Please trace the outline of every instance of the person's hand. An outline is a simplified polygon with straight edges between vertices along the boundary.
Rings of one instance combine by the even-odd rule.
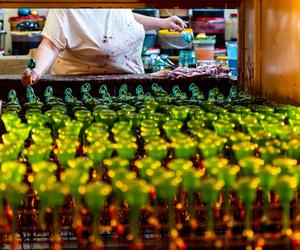
[[[31,70],[28,68],[26,68],[22,74],[22,83],[24,87],[27,87],[36,83],[40,78],[39,74],[37,73],[35,69]],[[32,80],[32,82],[30,82],[30,77]]]
[[[183,20],[176,16],[170,16],[170,17],[163,19],[162,20],[162,28],[167,29],[174,31],[178,31],[180,32],[184,30],[187,26],[184,22]]]

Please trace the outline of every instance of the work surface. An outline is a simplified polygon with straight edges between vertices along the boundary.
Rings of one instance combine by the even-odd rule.
[[[43,96],[44,91],[47,86],[52,86],[55,95],[62,96],[65,88],[69,87],[72,88],[73,92],[76,96],[80,96],[80,86],[84,83],[90,83],[92,87],[92,91],[97,97],[99,88],[102,84],[106,84],[111,95],[118,95],[117,91],[122,84],[127,84],[128,88],[131,93],[134,93],[137,86],[142,85],[146,92],[150,90],[152,84],[155,83],[162,87],[166,90],[170,91],[174,85],[178,85],[184,91],[189,92],[188,88],[191,83],[197,83],[197,85],[201,86],[201,89],[206,95],[211,88],[217,87],[226,95],[230,86],[237,85],[237,80],[231,77],[220,77],[220,78],[204,76],[187,77],[177,78],[157,77],[146,74],[137,75],[129,74],[121,75],[93,75],[71,76],[47,75],[42,78],[33,88],[38,96]],[[15,89],[20,96],[25,96],[25,89],[21,83],[21,75],[0,75],[0,87],[1,85],[0,99],[6,100],[7,97],[2,95],[11,89]]]

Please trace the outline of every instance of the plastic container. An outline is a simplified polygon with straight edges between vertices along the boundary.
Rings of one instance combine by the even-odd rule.
[[[194,32],[197,33],[216,34],[221,34],[225,32],[225,19],[223,18],[214,18],[208,17],[204,18],[203,17],[199,18],[194,18],[191,23],[191,26]]]
[[[150,49],[146,49],[142,55],[142,59],[144,67],[145,73],[152,73],[153,71],[153,66],[155,59],[160,53],[160,49],[154,48]]]
[[[228,67],[228,57],[226,56],[217,56],[216,61],[216,66],[224,66]]]
[[[15,55],[26,55],[28,54],[30,49],[37,48],[39,45],[42,39],[41,34],[40,32],[19,32],[13,31],[15,32],[11,32],[12,46],[12,54]]]
[[[226,43],[227,53],[228,59],[235,60],[237,60],[238,56],[238,50],[237,41],[229,41],[227,42]]]
[[[204,36],[206,37],[195,38],[193,41],[193,45],[196,52],[196,55],[197,61],[201,61],[202,60],[207,61],[214,60],[214,52],[216,40],[215,41],[215,36]]]
[[[159,42],[161,49],[170,50],[174,50],[172,49],[179,50],[188,49],[192,49],[192,43],[189,42],[184,39],[184,33],[180,32],[173,32],[166,29],[164,29],[159,31]],[[185,33],[187,33],[191,35],[193,38],[193,30],[191,29],[185,29]]]
[[[181,67],[196,68],[197,65],[196,54],[194,50],[183,50],[181,51],[180,51],[178,59],[178,66]]]
[[[4,49],[5,51],[5,38],[7,33],[5,32],[7,31],[0,30],[0,48]]]
[[[192,20],[196,20],[198,18],[219,18],[223,19],[224,17],[224,9],[192,9]],[[216,42],[215,47],[224,47],[225,41],[225,32],[221,32],[223,33],[207,33],[205,34],[212,35],[216,35]]]
[[[232,75],[237,76],[238,76],[238,60],[232,59],[228,59],[228,62],[229,66],[232,70]]]
[[[222,56],[226,56],[227,54],[227,49],[225,48],[215,48],[214,55],[215,57]]]
[[[230,16],[232,28],[231,33],[231,40],[235,41],[237,40],[238,32],[238,21],[237,17],[238,17],[237,13],[232,13]]]
[[[154,29],[154,31],[147,31],[145,35],[143,46],[143,47],[148,48],[154,48],[158,46],[156,46],[157,44],[157,33]]]
[[[232,68],[232,75],[238,76],[238,48],[237,41],[229,41],[231,42],[226,42],[227,52],[229,67]]]
[[[37,22],[40,30],[42,30],[45,24],[45,20],[46,20],[45,16],[14,16],[16,17],[11,17],[9,18],[10,28],[11,31],[15,31],[18,29],[16,28],[19,23],[25,21],[32,21]]]
[[[226,18],[225,25],[225,41],[229,41],[231,40],[232,32],[232,21],[229,17],[227,20]]]

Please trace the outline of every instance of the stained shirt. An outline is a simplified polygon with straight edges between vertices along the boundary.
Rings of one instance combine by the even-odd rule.
[[[53,9],[48,12],[47,20],[41,35],[48,39],[57,47],[60,52],[52,68],[52,73],[57,74],[69,75],[88,74],[107,74],[130,73],[140,74],[144,73],[143,64],[141,58],[142,47],[145,34],[143,26],[135,20],[132,11],[128,9]]]

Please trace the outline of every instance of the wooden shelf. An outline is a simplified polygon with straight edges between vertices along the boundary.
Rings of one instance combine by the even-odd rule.
[[[77,0],[0,0],[0,8],[19,8],[23,7],[38,8],[74,8],[78,7],[107,8],[237,8],[239,4],[240,0],[126,0],[89,0],[85,1]]]

